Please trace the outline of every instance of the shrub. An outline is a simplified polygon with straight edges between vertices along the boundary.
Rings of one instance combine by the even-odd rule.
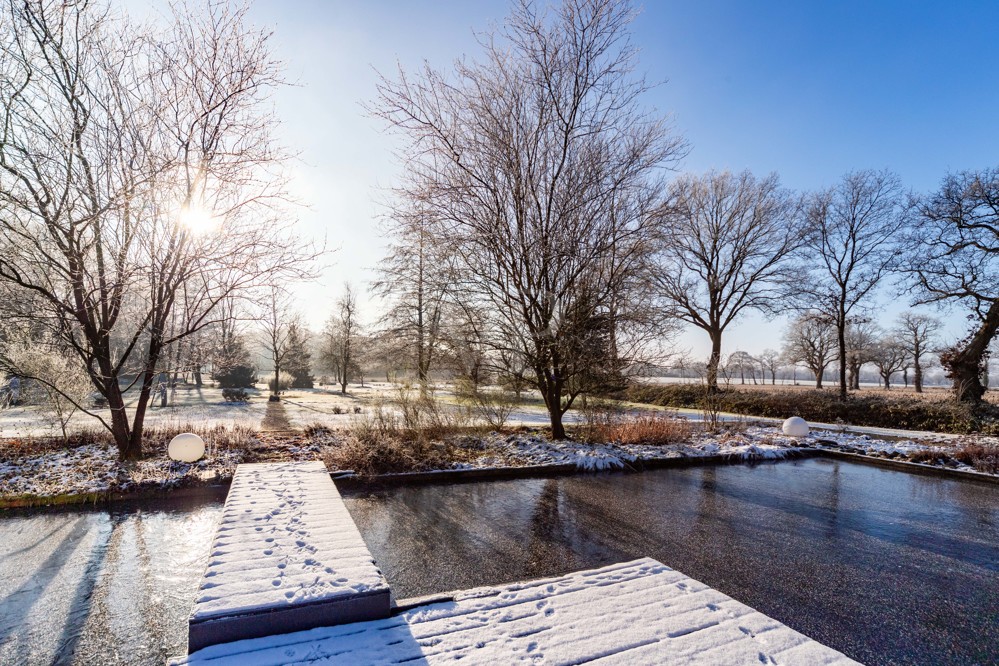
[[[399,388],[396,398],[393,402],[400,414],[402,428],[422,438],[437,439],[468,429],[472,422],[471,408],[460,405],[449,405],[437,400],[433,392],[428,390],[419,391],[408,385]],[[376,404],[380,411],[384,412],[383,406]],[[384,413],[378,416],[384,420]]]
[[[320,437],[327,437],[331,435],[333,431],[330,427],[323,423],[317,422],[306,425],[303,431],[306,436],[311,438]]]
[[[338,444],[324,448],[321,457],[329,469],[352,470],[359,475],[367,477],[382,474],[432,470],[450,467],[453,458],[449,455],[449,448],[443,443],[428,445],[421,440],[396,438],[389,434],[367,429],[360,434],[348,433]]]
[[[294,375],[290,385],[291,388],[308,389],[314,388],[314,380],[312,376],[308,374],[302,375]]]
[[[249,398],[247,391],[243,388],[223,388],[222,391],[223,400],[230,403],[247,402]]]
[[[280,382],[280,391],[286,391],[290,387],[290,383],[288,379],[282,378]],[[268,383],[269,390],[273,393],[276,391],[277,385],[274,378],[271,378]]]
[[[491,391],[463,382],[456,385],[456,396],[465,404],[470,405],[475,415],[495,430],[502,430],[519,401],[514,393],[506,390]]]
[[[252,388],[258,380],[254,366],[238,364],[227,368],[220,369],[213,374],[213,377],[217,382],[220,388]]]
[[[931,449],[919,449],[921,450],[912,451],[907,458],[912,462],[928,464],[934,464],[939,460],[945,457],[945,454]]]
[[[977,408],[950,400],[921,400],[910,397],[872,394],[854,394],[842,402],[834,391],[744,391],[725,389],[709,396],[702,386],[690,384],[662,386],[636,385],[620,396],[631,401],[668,407],[700,409],[707,413],[721,411],[760,417],[786,418],[795,414],[810,421],[958,433],[999,433],[999,408],[985,403]]]

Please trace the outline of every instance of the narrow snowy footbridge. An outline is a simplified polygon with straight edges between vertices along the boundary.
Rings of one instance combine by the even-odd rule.
[[[733,599],[654,560],[643,559],[555,578],[469,590],[398,608],[391,605],[388,585],[378,570],[322,463],[240,465],[228,497],[206,575],[190,620],[191,654],[175,664],[235,664],[253,666],[311,663],[363,665],[413,663],[530,664],[853,664],[852,660]]]
[[[324,465],[319,462],[302,463],[239,464],[228,494],[206,570],[189,622],[189,651],[194,651],[209,645],[350,622],[388,617],[391,603],[389,586],[376,565]]]

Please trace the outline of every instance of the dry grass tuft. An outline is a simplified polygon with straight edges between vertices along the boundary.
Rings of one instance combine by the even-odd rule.
[[[454,461],[450,448],[443,442],[428,443],[423,441],[400,439],[389,436],[359,437],[353,433],[347,433],[335,444],[323,448],[321,458],[329,469],[352,470],[360,476],[367,477],[383,474],[424,471],[449,468]]]
[[[933,464],[946,456],[938,451],[927,449],[922,449],[911,452],[907,458],[912,462],[929,464]]]
[[[593,433],[595,439],[607,442],[615,442],[623,444],[665,445],[689,442],[693,428],[688,420],[665,414],[644,414],[639,416],[625,417],[596,426]]]
[[[960,462],[970,465],[980,472],[995,474],[999,473],[999,445],[973,444],[967,444],[953,453],[953,457]]]

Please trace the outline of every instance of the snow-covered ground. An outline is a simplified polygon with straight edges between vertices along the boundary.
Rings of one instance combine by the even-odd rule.
[[[694,431],[687,442],[667,445],[620,444],[611,442],[594,444],[574,441],[552,441],[541,431],[518,432],[510,435],[495,433],[457,437],[452,443],[463,451],[462,461],[445,468],[453,470],[571,464],[582,470],[625,469],[634,464],[654,459],[685,458],[719,456],[736,460],[776,460],[792,455],[802,449],[825,448],[905,460],[914,453],[927,450],[938,452],[950,468],[973,471],[972,467],[948,458],[954,443],[880,439],[867,435],[837,431],[814,431],[807,437],[798,439],[784,436],[778,427],[763,425],[729,426],[715,432]],[[23,495],[47,496],[126,491],[150,484],[171,487],[195,483],[204,478],[230,479],[237,464],[252,458],[252,452],[245,450],[210,451],[206,458],[194,464],[179,463],[160,457],[123,465],[118,463],[114,448],[90,445],[0,462],[0,497]],[[302,460],[324,459],[327,449],[340,445],[343,435],[336,431],[314,433],[311,437],[299,436],[284,443],[279,439],[266,447],[267,459]]]
[[[166,456],[151,458],[124,465],[118,461],[116,448],[106,446],[87,445],[34,456],[28,456],[0,462],[0,498],[27,495],[50,497],[54,496],[112,492],[125,492],[149,485],[166,488],[190,484],[206,478],[230,478],[243,455],[238,451],[221,451],[212,453],[196,463],[190,464],[171,461]]]

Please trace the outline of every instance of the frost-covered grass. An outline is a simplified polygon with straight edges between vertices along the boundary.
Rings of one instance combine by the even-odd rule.
[[[715,430],[668,415],[623,414],[602,425],[580,424],[570,431],[574,438],[553,442],[544,429],[520,426],[500,433],[474,425],[438,424],[423,429],[406,427],[395,411],[374,409],[375,415],[344,414],[344,419],[331,426],[328,420],[312,421],[301,434],[259,432],[247,425],[193,425],[178,420],[147,429],[146,458],[136,463],[120,464],[106,433],[77,437],[69,448],[57,438],[0,440],[0,498],[117,492],[146,487],[174,487],[214,479],[229,479],[240,462],[299,460],[322,460],[331,471],[350,470],[364,477],[393,473],[534,466],[571,466],[588,471],[638,468],[651,460],[714,457],[736,460],[777,460],[809,448],[823,448],[999,475],[999,440],[988,438],[892,439],[842,431],[816,431],[803,439],[785,437],[777,426],[728,423]],[[203,435],[210,444],[207,458],[192,465],[171,462],[166,455],[166,443],[177,432],[193,430]]]
[[[903,460],[968,471],[999,475],[999,438],[988,436],[965,436],[956,438],[896,439],[881,439],[864,434],[821,431],[813,436],[818,446],[871,456]]]

